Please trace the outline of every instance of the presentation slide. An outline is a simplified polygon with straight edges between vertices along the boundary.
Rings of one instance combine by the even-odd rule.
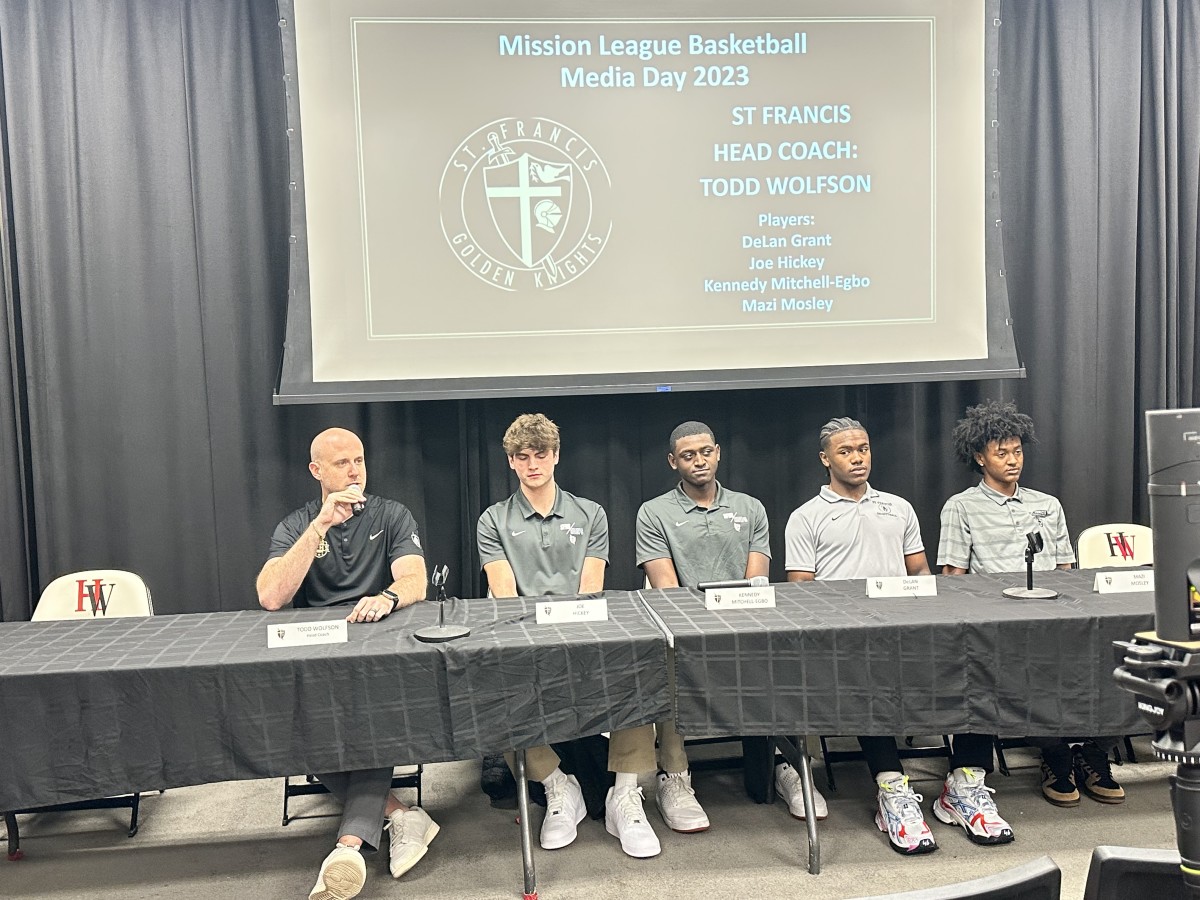
[[[755,376],[853,366],[987,360],[985,6],[982,0],[612,3],[512,3],[462,2],[399,0],[293,0],[304,232],[313,383],[390,383],[399,396],[472,395],[471,385],[562,386],[668,390]]]

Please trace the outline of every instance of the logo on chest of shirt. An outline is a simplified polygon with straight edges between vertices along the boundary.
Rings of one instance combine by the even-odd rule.
[[[742,526],[748,523],[748,518],[731,512],[729,513],[723,513],[723,519],[730,520],[735,531],[739,532],[742,530]]]
[[[894,504],[886,501],[876,501],[873,505],[874,512],[877,516],[895,518],[897,514],[894,508]]]
[[[583,529],[577,526],[573,523],[564,523],[559,526],[561,531],[567,533],[570,544],[577,544],[577,538],[583,535]]]
[[[1046,509],[1029,510],[1030,515],[1039,520],[1039,522],[1047,518],[1051,514],[1051,510]]]

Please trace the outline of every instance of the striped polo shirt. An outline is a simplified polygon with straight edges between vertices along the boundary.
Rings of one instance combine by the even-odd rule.
[[[1075,559],[1062,506],[1054,496],[1018,484],[1014,496],[1008,497],[982,482],[948,499],[941,512],[941,526],[937,564],[963,568],[973,574],[1003,573],[1025,571],[1026,534],[1036,531],[1042,535],[1044,549],[1034,557],[1034,570],[1049,571],[1061,564],[1073,563]]]

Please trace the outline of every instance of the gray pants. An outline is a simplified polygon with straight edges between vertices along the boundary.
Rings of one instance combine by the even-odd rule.
[[[374,851],[378,849],[382,833],[385,812],[393,774],[392,767],[315,775],[318,779],[344,805],[338,836],[351,835],[363,840],[363,850]]]

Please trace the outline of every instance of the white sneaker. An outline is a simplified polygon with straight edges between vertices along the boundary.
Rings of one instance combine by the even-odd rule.
[[[777,794],[783,797],[787,803],[792,816],[803,821],[807,816],[804,800],[800,774],[786,761],[775,768],[775,786]],[[813,790],[815,818],[819,821],[828,818],[828,807],[825,799],[814,785]]]
[[[544,782],[546,793],[546,814],[540,833],[540,844],[543,849],[550,850],[562,848],[572,843],[577,838],[577,827],[587,815],[586,805],[578,781],[574,775],[566,775],[560,771],[556,775]]]
[[[407,810],[398,810],[390,815],[385,827],[389,830],[389,867],[393,878],[399,878],[413,867],[426,853],[428,846],[440,831],[440,827],[421,807],[412,807]]]
[[[605,803],[606,819],[606,831],[620,840],[623,851],[633,858],[647,858],[657,856],[661,851],[660,842],[646,818],[643,807],[643,793],[641,787],[609,788]]]
[[[338,844],[322,863],[317,881],[309,895],[309,900],[348,900],[358,895],[365,884],[366,876],[366,866],[360,851],[356,848]]]
[[[699,803],[691,786],[691,776],[689,772],[668,774],[659,772],[656,794],[656,802],[664,821],[671,830],[681,833],[694,833],[708,830],[710,826],[709,819]]]

